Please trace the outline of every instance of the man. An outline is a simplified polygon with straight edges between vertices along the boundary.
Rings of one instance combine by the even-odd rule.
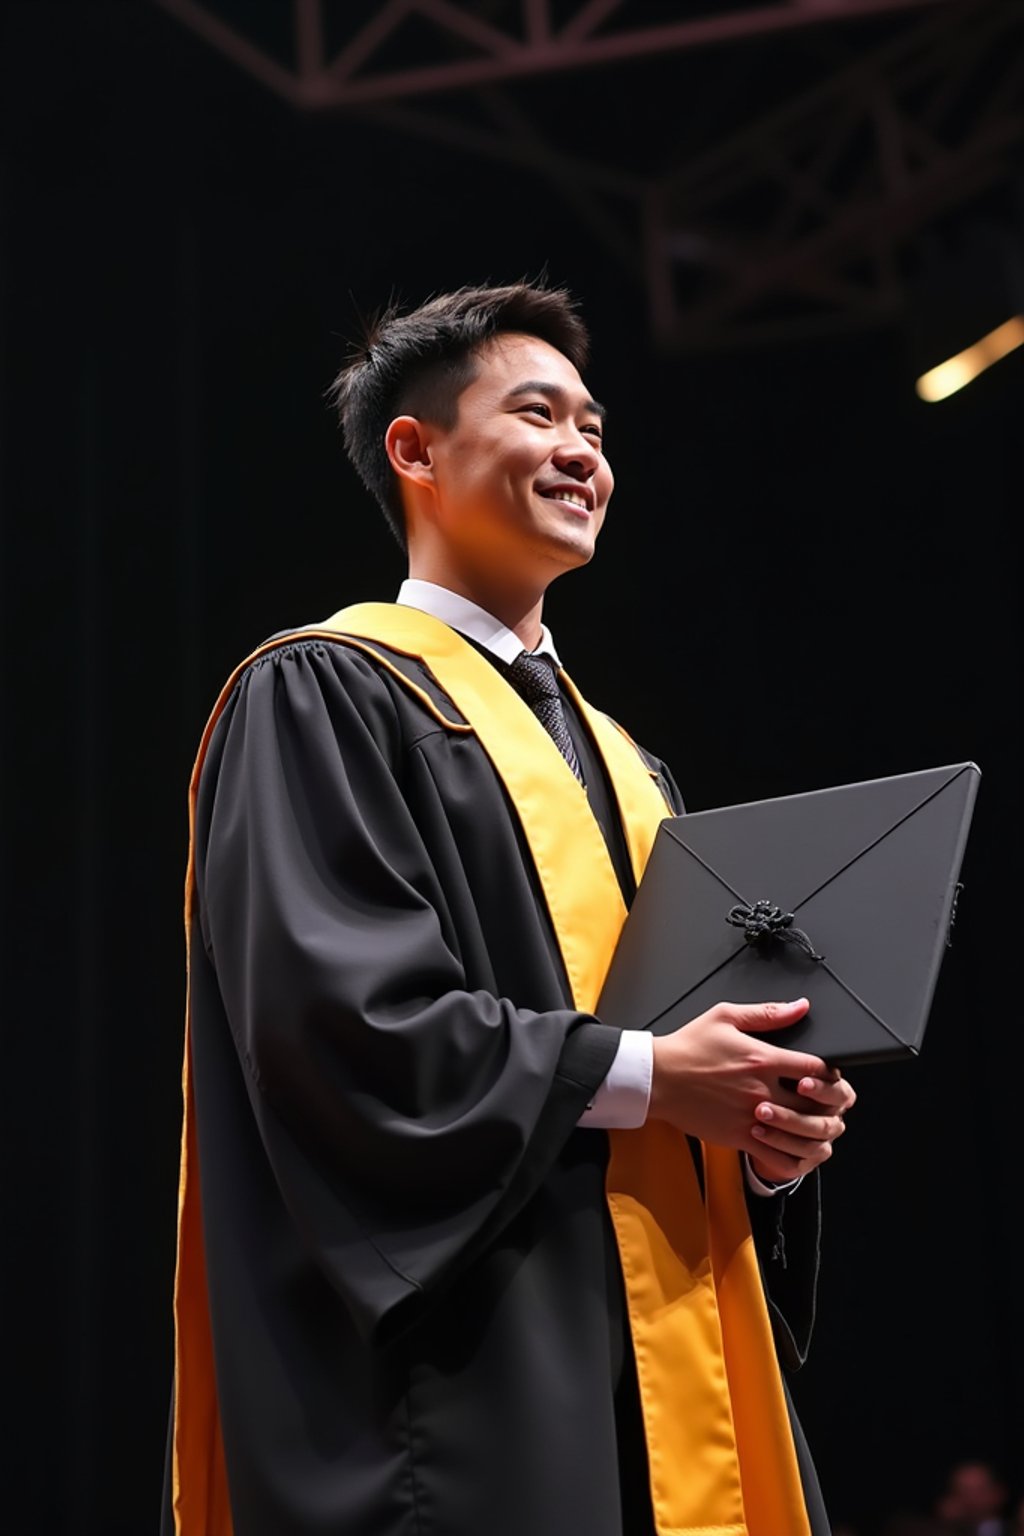
[[[807,1002],[718,1006],[664,1039],[603,1027],[592,1009],[659,821],[683,805],[668,771],[583,700],[562,670],[541,610],[549,583],[591,559],[614,483],[602,444],[603,413],[582,382],[587,333],[566,293],[525,284],[445,294],[407,315],[386,315],[334,388],[350,456],[409,553],[398,604],[358,605],[314,629],[274,638],[238,668],[216,706],[196,764],[189,890],[190,988],[176,1314],[176,1392],[164,1527],[191,1536],[414,1536],[649,1536],[701,1529],[705,1536],[820,1536],[828,1527],[775,1355],[746,1208],[770,1233],[779,1343],[791,1365],[806,1347],[816,1246],[817,1179],[855,1095],[821,1060],[749,1036],[799,1019]]]
[[[936,1513],[946,1536],[1003,1536],[1010,1528],[1005,1514],[1009,1500],[1009,1488],[992,1463],[981,1459],[964,1459],[953,1463],[947,1473],[943,1491],[936,1504]]]

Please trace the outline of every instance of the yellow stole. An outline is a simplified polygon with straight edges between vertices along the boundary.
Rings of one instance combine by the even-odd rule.
[[[606,1194],[620,1254],[640,1389],[658,1536],[810,1536],[789,1418],[747,1214],[739,1158],[731,1149],[704,1146],[706,1198],[701,1197],[686,1137],[661,1121],[636,1130],[612,1132]],[[489,662],[447,625],[413,609],[387,604],[361,604],[342,610],[320,627],[277,638],[247,657],[224,686],[204,733],[190,784],[190,826],[193,830],[198,780],[212,730],[240,673],[258,655],[299,638],[336,638],[373,655],[450,728],[473,731],[508,791],[534,860],[577,1009],[590,1012],[596,1004],[627,911],[605,844],[584,792],[550,737],[515,691],[499,680]],[[230,1536],[231,1526],[213,1363],[201,1226],[188,1027],[186,1016],[182,1152],[175,1301],[176,1365],[173,1488],[176,1528],[182,1536]],[[638,882],[667,806],[634,745],[617,726],[589,706],[564,674],[563,679],[590,728],[611,779]],[[422,660],[469,725],[448,720],[428,696],[373,647],[374,643]],[[194,879],[191,846],[186,883],[186,932],[190,937]]]

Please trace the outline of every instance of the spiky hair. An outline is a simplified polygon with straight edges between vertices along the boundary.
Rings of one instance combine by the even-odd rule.
[[[376,499],[399,543],[405,548],[405,519],[398,482],[388,459],[385,444],[386,429],[398,415],[410,414],[449,429],[456,423],[459,396],[475,376],[475,357],[482,345],[501,333],[520,333],[540,338],[565,356],[581,371],[589,355],[589,334],[571,294],[563,287],[549,287],[543,279],[498,286],[466,287],[433,297],[405,314],[399,304],[391,304],[371,318],[327,393],[339,416],[346,452],[365,486]]]

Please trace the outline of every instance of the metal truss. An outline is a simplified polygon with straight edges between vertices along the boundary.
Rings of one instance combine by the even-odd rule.
[[[258,80],[297,107],[342,109],[461,89],[547,73],[579,69],[740,40],[822,23],[850,20],[937,4],[942,0],[763,0],[728,8],[711,0],[676,7],[690,14],[667,25],[635,24],[608,30],[607,23],[641,15],[649,8],[636,0],[582,0],[567,17],[554,0],[518,0],[511,4],[458,4],[451,0],[390,0],[372,5],[336,0],[292,0],[293,59],[282,61],[219,17],[213,0],[154,0],[161,7]],[[394,67],[373,67],[415,19],[429,27],[446,57]],[[342,20],[347,34],[340,46],[327,47],[330,21]]]
[[[1024,13],[1016,0],[738,0],[732,7],[703,0],[678,5],[673,22],[658,21],[664,9],[648,0],[499,0],[471,6],[446,0],[291,0],[291,46],[275,53],[217,15],[214,0],[153,0],[165,11],[298,111],[352,114],[398,132],[529,168],[547,178],[608,254],[647,291],[654,337],[666,350],[705,348],[831,331],[889,319],[902,301],[905,256],[915,236],[940,215],[1009,175],[1024,132]],[[644,88],[641,70],[674,53],[716,47],[716,68],[728,69],[722,45],[920,10],[883,44],[848,46],[818,84],[782,107],[762,108],[699,153],[669,143],[653,172],[649,143],[633,144],[636,166],[606,163],[572,141],[572,91],[583,70],[634,67],[624,94]],[[544,126],[525,97],[529,81],[561,72],[559,126]]]
[[[759,120],[649,189],[647,196],[646,267],[654,332],[669,348],[688,348],[800,336],[887,321],[901,310],[906,279],[914,272],[915,240],[951,211],[1020,171],[1024,133],[1024,14],[1011,2],[973,4],[949,7],[889,45],[867,54],[784,108]],[[754,222],[749,211],[775,190],[774,208]]]

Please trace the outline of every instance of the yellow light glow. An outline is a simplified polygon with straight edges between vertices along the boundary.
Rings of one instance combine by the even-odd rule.
[[[915,389],[921,399],[931,404],[946,398],[965,386],[991,365],[1024,343],[1024,316],[1017,315],[1012,317],[969,347],[925,373],[916,382]]]

